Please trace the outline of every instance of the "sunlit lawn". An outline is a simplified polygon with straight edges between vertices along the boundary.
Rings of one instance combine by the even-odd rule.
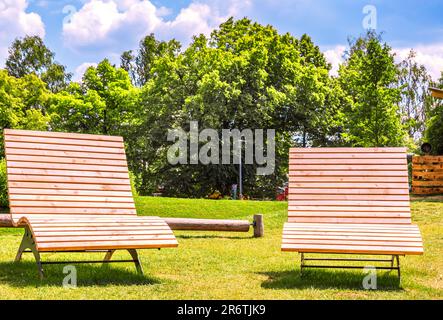
[[[281,253],[280,248],[282,227],[286,217],[286,203],[280,202],[175,199],[167,198],[139,197],[136,202],[139,215],[156,215],[166,217],[181,217],[251,219],[254,213],[263,213],[265,218],[265,238],[251,238],[252,233],[196,232],[175,232],[179,242],[178,249],[146,250],[140,252],[146,276],[138,276],[132,264],[112,264],[106,267],[99,265],[78,265],[78,287],[74,289],[63,288],[63,265],[50,265],[45,267],[46,277],[42,282],[38,279],[36,267],[30,254],[26,254],[23,262],[17,264],[11,263],[21,239],[21,230],[0,228],[0,298],[5,299],[369,299],[443,299],[443,201],[422,200],[412,201],[413,219],[420,227],[424,239],[425,251],[424,256],[408,256],[402,259],[402,282],[399,288],[395,272],[378,271],[378,290],[370,291],[362,289],[363,270],[309,270],[302,279],[299,272],[299,257],[297,253]],[[43,256],[45,260],[101,259],[103,254],[79,253],[68,254],[50,253]],[[121,251],[115,258],[129,258],[126,252]]]

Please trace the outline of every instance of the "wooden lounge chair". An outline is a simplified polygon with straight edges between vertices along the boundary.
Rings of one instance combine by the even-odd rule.
[[[143,273],[136,249],[176,247],[178,244],[170,228],[161,218],[148,216],[137,216],[132,196],[123,141],[121,137],[109,136],[16,130],[5,129],[4,133],[8,180],[10,212],[14,226],[25,226],[25,233],[15,260],[20,261],[23,252],[32,252],[36,260],[40,276],[43,277],[42,264],[68,263],[56,261],[42,261],[39,254],[47,252],[107,252],[103,261],[73,261],[69,263],[134,262],[139,273]],[[115,250],[128,250],[133,260],[110,260]]]
[[[301,274],[304,268],[363,268],[358,266],[307,265],[306,261],[355,261],[390,262],[390,266],[382,266],[377,269],[397,270],[400,279],[400,255],[415,255],[424,253],[419,228],[411,223],[409,199],[408,172],[405,148],[294,148],[290,151],[289,171],[288,222],[284,225],[282,245],[282,251],[293,251],[301,253]],[[374,259],[306,258],[306,253],[381,255],[390,255],[391,259]]]

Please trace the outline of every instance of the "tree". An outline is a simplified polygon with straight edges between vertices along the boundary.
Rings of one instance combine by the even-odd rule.
[[[17,78],[10,76],[6,70],[0,69],[0,158],[3,158],[3,129],[8,128],[42,130],[46,130],[48,126],[49,118],[46,112],[46,107],[48,99],[50,95],[43,81],[33,74],[27,75],[21,78]]]
[[[415,60],[416,54],[412,49],[408,55],[399,65],[400,70],[399,85],[402,91],[401,93],[400,110],[402,117],[402,121],[411,139],[416,141],[421,138],[424,131],[426,122],[429,116],[431,104],[431,100],[428,91],[429,84],[431,79],[424,65],[419,65]]]
[[[425,140],[432,145],[432,153],[436,155],[443,155],[443,100],[436,100],[434,106],[434,107],[430,112],[430,116],[427,122],[427,127],[425,133]],[[443,70],[441,76],[438,81],[431,85],[438,88],[443,89]]]
[[[382,43],[380,37],[370,30],[365,36],[350,42],[350,50],[345,61],[339,68],[339,81],[342,88],[348,97],[343,109],[344,115],[344,128],[342,136],[353,146],[367,147],[384,146],[400,146],[405,144],[405,131],[401,123],[401,117],[399,108],[400,96],[400,90],[397,86],[398,78],[398,71],[394,61],[394,56],[391,49],[386,43]]]
[[[179,42],[174,39],[167,41],[160,41],[156,40],[154,34],[150,34],[140,41],[138,52],[135,55],[132,50],[123,52],[121,56],[121,67],[128,72],[134,85],[141,87],[152,77],[152,68],[158,58],[167,58],[174,59],[178,54],[181,46]]]
[[[293,138],[304,128],[314,133],[316,124],[328,125],[322,120],[331,108],[334,92],[329,89],[329,66],[319,50],[306,35],[303,39],[303,52],[299,47],[299,40],[288,34],[281,35],[271,26],[264,26],[246,19],[234,21],[231,17],[207,38],[203,35],[197,36],[186,50],[173,59],[169,55],[156,60],[150,69],[151,75],[141,92],[141,105],[144,137],[140,137],[139,146],[147,151],[143,153],[144,166],[150,170],[143,170],[143,186],[148,186],[149,182],[157,180],[169,195],[204,196],[216,190],[228,195],[230,186],[238,180],[238,165],[190,165],[172,166],[165,162],[165,152],[171,143],[164,141],[169,128],[189,129],[189,121],[198,121],[200,128],[227,129],[276,129],[276,171],[272,176],[256,176],[257,164],[244,166],[244,185],[249,195],[273,197],[277,186],[281,185],[286,179],[289,146],[294,143]]]
[[[72,76],[72,74],[66,72],[66,67],[54,61],[55,54],[47,47],[39,36],[26,36],[23,38],[19,38],[14,41],[9,49],[9,55],[6,61],[6,69],[10,75],[19,78],[33,73],[40,77],[47,85],[52,92],[57,92],[65,88],[69,82]]]

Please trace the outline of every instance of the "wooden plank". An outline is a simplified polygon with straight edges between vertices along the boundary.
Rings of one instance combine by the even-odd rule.
[[[115,172],[120,172],[127,173],[128,171],[126,164],[118,166],[101,165],[94,164],[90,165],[76,164],[67,164],[40,162],[32,162],[12,161],[8,156],[8,168],[12,168],[27,169],[25,168],[34,169],[50,169],[65,170],[88,171]],[[40,161],[45,160],[41,156]]]
[[[16,206],[10,208],[11,214],[21,216],[25,215],[40,214],[55,214],[53,215],[62,214],[71,214],[94,215],[136,215],[136,209],[108,208],[58,208],[50,207],[52,208],[32,207],[24,207]]]
[[[413,187],[412,193],[417,194],[430,195],[437,194],[443,194],[443,187],[439,188],[433,188]]]
[[[24,188],[47,189],[51,191],[60,190],[92,190],[115,191],[132,191],[129,183],[121,185],[97,184],[90,183],[86,184],[76,183],[56,183],[51,182],[47,183],[43,182],[21,182],[9,181],[9,188]]]
[[[406,158],[405,157],[401,158],[388,159],[384,158],[371,158],[367,159],[355,158],[348,159],[350,158],[312,158],[308,159],[304,158],[290,158],[289,164],[296,165],[375,165],[373,164],[382,165],[406,165],[407,163]]]
[[[331,207],[340,206],[350,206],[357,207],[361,206],[382,207],[409,207],[409,201],[394,201],[362,200],[321,200],[312,198],[308,200],[304,199],[305,200],[291,200],[289,203],[290,206],[333,206]]]
[[[99,202],[101,203],[89,202],[81,203],[70,201],[31,201],[11,200],[10,203],[11,207],[30,207],[37,208],[42,207],[51,208],[55,207],[56,208],[67,208],[65,207],[74,208],[110,208],[131,209],[135,207],[133,202],[123,203],[119,203]]]
[[[338,206],[304,205],[297,205],[290,203],[288,205],[288,211],[351,211],[356,212],[354,211],[369,212],[408,212],[410,211],[409,207],[387,207],[365,206]]]
[[[5,141],[12,142],[36,143],[49,144],[70,145],[91,146],[106,147],[121,148],[125,148],[122,141],[95,140],[85,139],[76,139],[72,137],[61,138],[53,137],[24,136],[12,135],[5,135]]]
[[[415,163],[419,164],[426,163],[436,163],[443,162],[443,156],[413,156],[412,158],[412,162]]]
[[[178,244],[176,240],[149,240],[119,241],[115,240],[113,241],[105,241],[83,242],[68,242],[46,243],[41,244],[37,243],[38,250],[43,251],[51,251],[55,250],[59,251],[82,250],[107,249],[129,249],[158,248],[177,247]]]
[[[301,154],[306,153],[348,153],[352,154],[361,153],[401,153],[405,154],[408,148],[402,147],[385,147],[367,148],[345,147],[323,147],[321,148],[290,148],[290,153],[297,153]]]
[[[13,129],[4,129],[4,135],[17,136],[45,137],[51,137],[73,139],[93,140],[104,141],[123,141],[123,137],[118,136],[98,135],[92,134],[66,133],[62,132],[46,131],[21,130]]]
[[[79,202],[115,202],[128,203],[133,202],[132,196],[128,197],[105,197],[93,196],[63,195],[62,196],[56,195],[29,195],[11,194],[9,198],[12,200],[17,200],[40,201],[61,201],[68,202],[72,201]]]
[[[292,240],[292,239],[297,240],[295,239],[306,240],[313,239],[322,240],[345,240],[350,241],[357,240],[380,241],[388,242],[389,241],[408,242],[412,241],[422,243],[422,238],[417,236],[413,237],[400,237],[402,236],[391,237],[376,235],[371,236],[363,235],[344,235],[340,234],[336,235],[329,235],[307,234],[288,234],[283,234],[283,239]]]
[[[408,176],[389,177],[383,176],[379,177],[375,176],[362,177],[344,176],[293,176],[289,173],[289,182],[304,182],[308,183],[321,182],[338,183],[336,184],[349,183],[364,183],[367,185],[371,185],[375,183],[402,183],[403,187],[408,185]]]
[[[98,179],[94,177],[82,177],[60,176],[33,175],[8,174],[8,181],[35,182],[45,182],[68,183],[74,183],[78,184],[82,183],[87,184],[92,184],[96,185],[98,183],[105,185],[130,185],[129,179],[115,178],[101,178],[98,182]]]
[[[305,182],[298,182],[290,181],[289,185],[290,191],[293,188],[311,188],[316,189],[323,188],[328,189],[332,188],[337,189],[349,189],[353,188],[364,189],[404,189],[408,190],[406,183],[384,183],[380,182],[374,183],[358,183],[350,182],[352,183],[329,182],[312,182],[312,183],[304,181]]]
[[[365,177],[407,177],[407,171],[388,171],[384,172],[380,171],[352,171],[354,170],[340,171],[333,170],[325,171],[309,171],[297,170],[290,166],[290,171],[289,176],[292,177],[300,176],[307,177],[319,176],[338,177],[356,177],[360,178],[360,181],[365,181]]]
[[[160,240],[175,240],[175,237],[170,233],[168,234],[163,234],[141,235],[134,235],[136,234],[128,235],[100,235],[92,236],[94,235],[80,236],[63,236],[58,237],[56,236],[50,237],[38,236],[37,240],[39,244],[47,243],[68,242],[78,242],[113,241],[128,241],[151,240],[155,241]]]
[[[334,159],[345,159],[343,160],[352,159],[406,159],[406,153],[354,153],[356,154],[348,153],[335,153],[333,156]],[[330,159],[332,154],[328,153],[298,153],[290,152],[289,156],[291,160],[292,159]]]
[[[297,194],[290,193],[288,196],[288,200],[304,200],[308,199],[317,200],[370,200],[381,201],[379,200],[388,201],[409,201],[409,195],[400,195],[378,194],[335,194],[312,194],[312,192],[308,198],[305,193],[301,194]]]
[[[94,236],[107,235],[111,236],[128,235],[153,235],[168,234],[172,234],[171,229],[167,227],[163,227],[163,229],[158,228],[154,229],[132,230],[116,230],[112,231],[106,230],[85,230],[67,231],[63,229],[56,231],[50,230],[52,231],[34,231],[35,236],[40,237],[51,237],[74,236]]]
[[[50,150],[38,150],[39,156],[50,157],[58,157],[77,158],[98,159],[121,160],[126,160],[126,155],[123,153],[102,153],[92,152],[72,151]],[[32,149],[28,149],[12,148],[10,147],[6,150],[9,158],[10,155],[35,155],[36,151]]]
[[[9,193],[12,195],[52,195],[63,196],[94,196],[117,197],[132,197],[132,192],[128,191],[119,191],[93,190],[61,189],[43,189],[21,188],[9,188]]]
[[[290,216],[288,219],[288,222],[311,223],[316,223],[314,222],[321,223],[347,223],[351,224],[356,223],[366,223],[370,224],[372,223],[376,224],[380,223],[391,224],[411,224],[411,218],[383,218],[377,217],[373,218],[357,217],[359,218],[333,217],[294,217]]]
[[[88,177],[101,178],[126,179],[130,178],[129,177],[128,172],[119,172],[97,171],[85,171],[63,170],[41,169],[30,169],[10,168],[8,167],[7,171],[9,175],[38,176],[36,175],[53,176],[62,176],[78,178],[84,178]]]
[[[379,173],[379,175],[383,175],[389,176],[391,172],[399,171],[404,172],[406,168],[406,164],[398,165],[384,165],[378,164],[364,165],[354,164],[350,165],[328,164],[294,164],[289,164],[289,170],[293,173],[292,171],[309,171],[304,174],[308,174],[312,172],[318,173],[319,172],[323,172],[340,171],[341,174],[348,171],[352,171],[356,174],[364,175],[369,173],[366,171],[373,171]]]
[[[311,195],[359,195],[363,196],[370,195],[398,195],[409,196],[409,190],[405,188],[403,189],[337,189],[339,188],[333,189],[325,189],[317,188],[319,189],[311,188],[291,188],[289,191],[289,195],[304,195],[305,198]]]
[[[347,245],[323,245],[317,244],[313,245],[303,244],[282,244],[282,251],[312,252],[321,253],[349,253],[372,254],[390,254],[397,255],[404,254],[423,254],[423,249],[420,247],[397,247],[369,246]]]
[[[8,148],[33,149],[31,150],[42,150],[65,151],[88,152],[100,153],[119,154],[124,154],[124,149],[120,148],[102,147],[79,146],[73,145],[59,145],[51,144],[31,143],[13,142],[5,141],[5,147]]]
[[[95,165],[104,166],[108,166],[127,167],[127,163],[126,160],[101,159],[93,158],[74,158],[64,157],[48,156],[22,155],[8,154],[8,161],[9,165],[14,162],[25,162],[30,163],[35,162],[39,163],[40,162],[47,164],[51,163],[70,164]]]
[[[357,212],[359,211],[353,212],[311,212],[313,211],[305,212],[298,212],[291,211],[287,213],[289,218],[296,217],[357,217],[364,218],[364,217],[368,218],[372,217],[391,218],[400,217],[407,218],[411,217],[409,212]]]
[[[401,230],[414,231],[419,232],[417,225],[409,225],[405,226],[401,225],[387,226],[383,224],[374,224],[370,225],[362,224],[350,224],[346,225],[342,224],[341,225],[333,224],[306,223],[285,223],[283,228],[300,228],[303,230],[307,229],[311,230],[357,230],[380,231],[384,230],[391,231]]]
[[[421,248],[422,246],[421,241],[397,241],[391,240],[387,241],[381,240],[361,240],[353,239],[352,241],[348,240],[330,239],[297,239],[283,238],[283,244],[307,244],[318,245],[316,244],[325,245],[348,245],[348,244],[352,245],[375,246],[382,246],[393,247],[391,246],[400,247],[417,247]]]
[[[412,186],[415,187],[443,187],[443,181],[421,181],[413,180],[412,182]]]

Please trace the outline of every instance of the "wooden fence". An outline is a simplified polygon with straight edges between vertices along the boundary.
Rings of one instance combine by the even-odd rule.
[[[412,159],[412,194],[421,194],[425,195],[434,194],[443,194],[443,156],[414,156]]]

